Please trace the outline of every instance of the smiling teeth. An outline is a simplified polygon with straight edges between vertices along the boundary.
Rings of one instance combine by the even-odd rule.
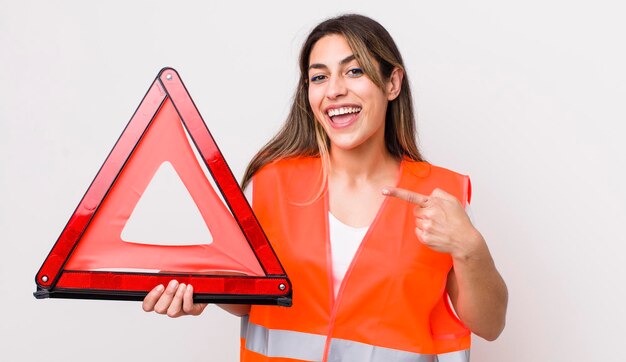
[[[328,116],[331,117],[339,115],[347,114],[352,113],[357,113],[361,111],[361,107],[341,107],[343,108],[338,108],[329,110],[328,112]]]

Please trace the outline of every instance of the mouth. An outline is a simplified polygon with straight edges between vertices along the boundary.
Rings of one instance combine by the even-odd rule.
[[[361,107],[355,106],[347,106],[345,107],[341,107],[328,109],[326,113],[330,121],[331,126],[338,128],[343,128],[348,126],[355,122],[362,109]]]

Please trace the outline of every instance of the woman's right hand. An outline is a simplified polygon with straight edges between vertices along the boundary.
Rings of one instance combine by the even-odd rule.
[[[173,319],[184,315],[192,315],[196,316],[202,313],[208,304],[204,303],[193,303],[193,286],[180,283],[175,280],[171,280],[166,289],[162,284],[157,286],[147,294],[143,301],[143,310],[147,312],[155,312],[159,314],[166,314]]]

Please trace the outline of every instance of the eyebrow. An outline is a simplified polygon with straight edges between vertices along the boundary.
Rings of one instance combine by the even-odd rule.
[[[356,59],[356,58],[354,54],[352,54],[342,59],[339,63],[340,65],[344,65]],[[324,64],[318,63],[313,63],[315,64],[311,64],[308,68],[308,70],[315,69],[325,69],[329,68]]]

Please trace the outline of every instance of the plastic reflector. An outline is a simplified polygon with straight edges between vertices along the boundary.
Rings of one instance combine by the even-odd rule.
[[[167,284],[172,278],[194,286],[194,300],[206,302],[291,305],[291,284],[227,164],[176,71],[165,67],[158,75],[61,234],[36,276],[36,298],[51,297],[132,300],[142,300],[148,292],[158,284]],[[150,215],[151,223],[135,223],[136,214]],[[152,201],[156,193],[165,196],[165,204]],[[192,211],[181,214],[177,207]],[[212,186],[217,185],[220,196]]]

